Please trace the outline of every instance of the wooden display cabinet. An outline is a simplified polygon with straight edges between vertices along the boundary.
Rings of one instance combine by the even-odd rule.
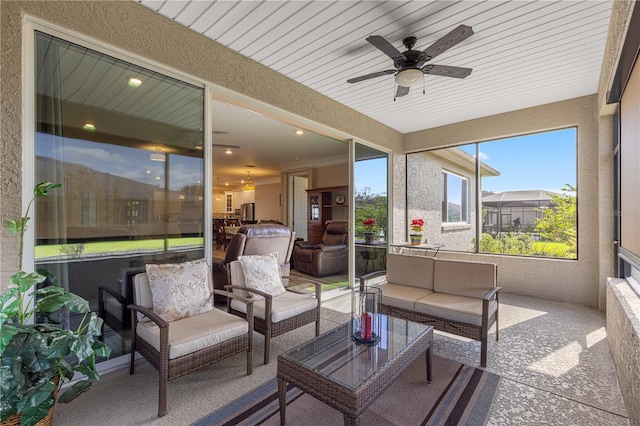
[[[326,226],[327,221],[332,220],[348,220],[348,186],[337,186],[335,187],[330,187],[310,189],[307,190],[308,196],[308,214],[307,232],[309,241],[321,242]]]

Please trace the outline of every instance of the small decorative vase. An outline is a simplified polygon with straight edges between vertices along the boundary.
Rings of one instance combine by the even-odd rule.
[[[411,245],[419,245],[421,244],[422,236],[423,235],[417,234],[412,234],[411,233],[410,238]]]
[[[375,236],[375,232],[364,232],[365,242],[366,244],[370,244],[373,243]]]

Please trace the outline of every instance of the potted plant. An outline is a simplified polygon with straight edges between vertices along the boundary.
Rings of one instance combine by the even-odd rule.
[[[424,223],[423,219],[413,219],[410,226],[411,228],[410,239],[411,245],[420,245],[422,240],[422,234]]]
[[[373,242],[375,238],[376,224],[376,220],[373,218],[366,218],[362,223],[364,227],[365,231],[364,232],[365,239],[365,243],[369,244],[373,243]]]
[[[90,311],[89,304],[86,300],[56,285],[38,286],[48,278],[40,273],[22,271],[24,236],[29,220],[29,211],[36,198],[46,196],[48,191],[62,185],[43,181],[34,187],[34,196],[28,205],[24,216],[18,219],[8,219],[3,221],[4,228],[18,235],[19,253],[19,271],[12,276],[5,292],[0,295],[0,392],[2,396],[0,403],[1,425],[10,424],[32,425],[37,424],[50,424],[57,391],[63,383],[71,380],[75,371],[86,375],[87,379],[76,382],[60,396],[59,402],[68,402],[89,388],[92,380],[100,378],[95,366],[95,356],[109,357],[110,349],[102,342],[93,339],[100,334],[102,320]],[[65,329],[59,324],[34,322],[38,313],[51,313],[65,308],[72,313],[83,314],[82,319],[75,330]]]

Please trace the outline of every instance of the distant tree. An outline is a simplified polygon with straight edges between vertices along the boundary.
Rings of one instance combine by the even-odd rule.
[[[577,232],[576,197],[571,195],[559,195],[548,193],[552,200],[553,208],[536,209],[543,212],[543,217],[536,219],[536,225],[541,237],[551,241],[561,242],[567,245],[574,254],[577,247]],[[561,191],[570,192],[575,192],[576,188],[568,184]]]
[[[382,230],[387,237],[387,206],[388,200],[386,194],[373,194],[370,187],[366,187],[361,190],[356,191],[355,196],[356,209],[355,210],[355,221],[356,221],[354,229],[357,236],[363,234],[364,230],[364,225],[361,223],[368,218],[373,218],[376,222],[376,226],[378,231]]]

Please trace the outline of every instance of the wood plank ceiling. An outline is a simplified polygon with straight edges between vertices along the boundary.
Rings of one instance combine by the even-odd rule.
[[[399,131],[405,133],[596,93],[610,17],[611,1],[297,1],[194,1],[138,0],[144,5],[282,74]],[[414,49],[423,50],[460,24],[471,26],[475,34],[440,55],[428,63],[473,68],[473,73],[464,80],[426,74],[424,78],[425,95],[420,83],[412,87],[409,94],[394,101],[395,86],[392,74],[353,84],[346,83],[347,79],[378,71],[393,69],[393,60],[364,40],[371,35],[381,35],[400,51],[404,51],[402,39],[413,35],[418,39]]]

